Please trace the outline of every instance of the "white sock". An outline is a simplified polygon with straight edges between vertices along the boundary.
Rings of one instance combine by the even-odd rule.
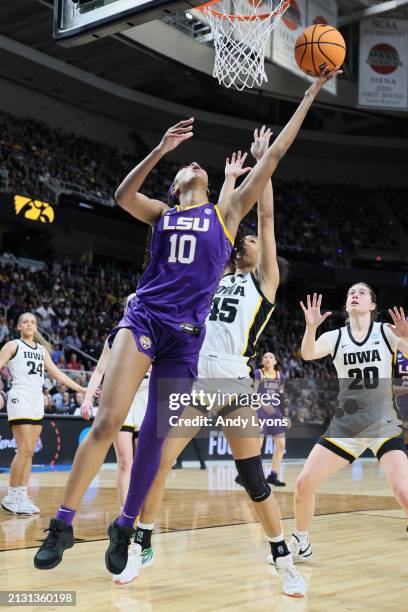
[[[268,537],[267,538],[269,542],[276,543],[282,542],[284,539],[284,537],[283,533],[282,533],[277,536],[272,538]]]
[[[155,523],[147,524],[148,523],[143,523],[139,521],[137,523],[137,527],[141,529],[150,530],[152,531],[154,527]]]
[[[9,486],[8,489],[8,494],[13,495],[17,495],[19,491],[19,487],[13,487]]]
[[[293,534],[297,536],[302,539],[302,538],[304,539],[309,537],[309,532],[308,530],[304,531],[301,531],[295,528],[293,532]]]
[[[24,495],[25,497],[27,494],[27,486],[20,486],[18,487],[17,487],[20,494]]]

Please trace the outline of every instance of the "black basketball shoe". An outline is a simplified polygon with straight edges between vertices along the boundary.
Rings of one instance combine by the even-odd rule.
[[[128,549],[131,539],[135,535],[135,531],[133,528],[123,527],[118,524],[116,520],[108,526],[108,533],[110,540],[110,544],[105,554],[105,563],[107,568],[110,573],[116,575],[121,574],[127,565],[128,557]]]
[[[73,526],[67,526],[66,522],[63,519],[59,520],[54,518],[50,520],[49,528],[44,532],[48,531],[48,535],[43,541],[43,543],[37,552],[34,558],[34,566],[38,569],[51,569],[56,567],[62,560],[63,553],[65,549],[72,548],[74,544]]]
[[[286,485],[286,483],[282,481],[279,480],[277,476],[274,472],[271,472],[267,477],[266,479],[268,483],[274,486],[281,487],[287,486]]]

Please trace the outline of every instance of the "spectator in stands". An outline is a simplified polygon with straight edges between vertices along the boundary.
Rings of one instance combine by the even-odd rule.
[[[51,395],[48,393],[44,393],[44,410],[45,414],[55,414],[55,408],[52,401]]]
[[[64,349],[63,351],[62,346],[59,342],[59,344],[54,345],[53,349],[51,353],[51,357],[52,359],[55,364],[59,364],[62,357],[63,358],[65,362]]]
[[[75,410],[75,400],[73,399],[68,391],[64,391],[62,395],[62,401],[56,404],[56,414],[73,414]]]
[[[61,313],[58,319],[57,326],[60,330],[64,330],[67,326],[69,326],[71,322],[68,316],[59,308],[60,309],[58,309]]]
[[[52,332],[53,320],[56,316],[56,315],[53,309],[48,300],[44,300],[41,306],[35,310],[35,313],[39,315],[40,319],[40,326],[48,332]]]
[[[65,354],[65,353],[61,355],[60,355],[59,359],[57,363],[57,366],[61,369],[67,369]]]
[[[5,339],[9,334],[9,329],[7,325],[6,319],[3,315],[1,318],[0,316],[0,346],[4,343]]]
[[[54,386],[56,387],[51,388],[50,393],[52,397],[52,400],[56,409],[56,410],[60,410],[61,405],[62,407],[63,399],[63,395],[66,390],[67,392],[67,388],[63,385],[64,384],[58,383]]]
[[[64,347],[68,349],[72,348],[74,345],[74,335],[72,327],[71,326],[66,330],[67,334],[64,339]]]
[[[76,394],[75,392],[75,410],[81,406],[84,400],[85,395],[82,393],[77,392]]]
[[[71,370],[80,370],[84,368],[82,367],[78,360],[76,352],[72,352],[70,358],[70,359],[67,364],[67,368]]]

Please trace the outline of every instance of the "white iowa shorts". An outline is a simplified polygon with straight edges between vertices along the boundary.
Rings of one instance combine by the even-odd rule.
[[[400,433],[387,438],[332,438],[325,436],[319,439],[319,444],[327,448],[336,454],[346,459],[351,463],[361,455],[366,449],[370,449],[378,460],[387,452],[394,450],[400,450],[405,451],[403,442]]]
[[[8,420],[10,424],[41,424],[44,416],[44,395],[36,390],[16,388],[12,387],[8,394],[7,403],[7,408]]]
[[[137,432],[139,431],[145,415],[148,401],[149,379],[145,378],[141,386],[135,396],[131,406],[129,412],[121,429],[121,431],[133,432]]]
[[[205,353],[201,352],[199,356],[198,369],[198,378],[193,387],[193,391],[198,392],[202,391],[206,395],[212,395],[218,398],[214,405],[218,408],[229,405],[229,397],[236,394],[238,396],[254,394],[253,381],[251,377],[251,368],[246,357],[220,353]],[[204,401],[204,405],[208,403]]]

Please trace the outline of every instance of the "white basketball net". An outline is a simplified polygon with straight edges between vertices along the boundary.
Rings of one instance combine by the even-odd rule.
[[[213,34],[215,50],[215,59],[213,75],[225,88],[234,87],[239,90],[261,85],[267,78],[264,65],[267,45],[270,44],[270,34],[290,4],[288,0],[219,0],[221,1],[198,8],[207,18]]]

